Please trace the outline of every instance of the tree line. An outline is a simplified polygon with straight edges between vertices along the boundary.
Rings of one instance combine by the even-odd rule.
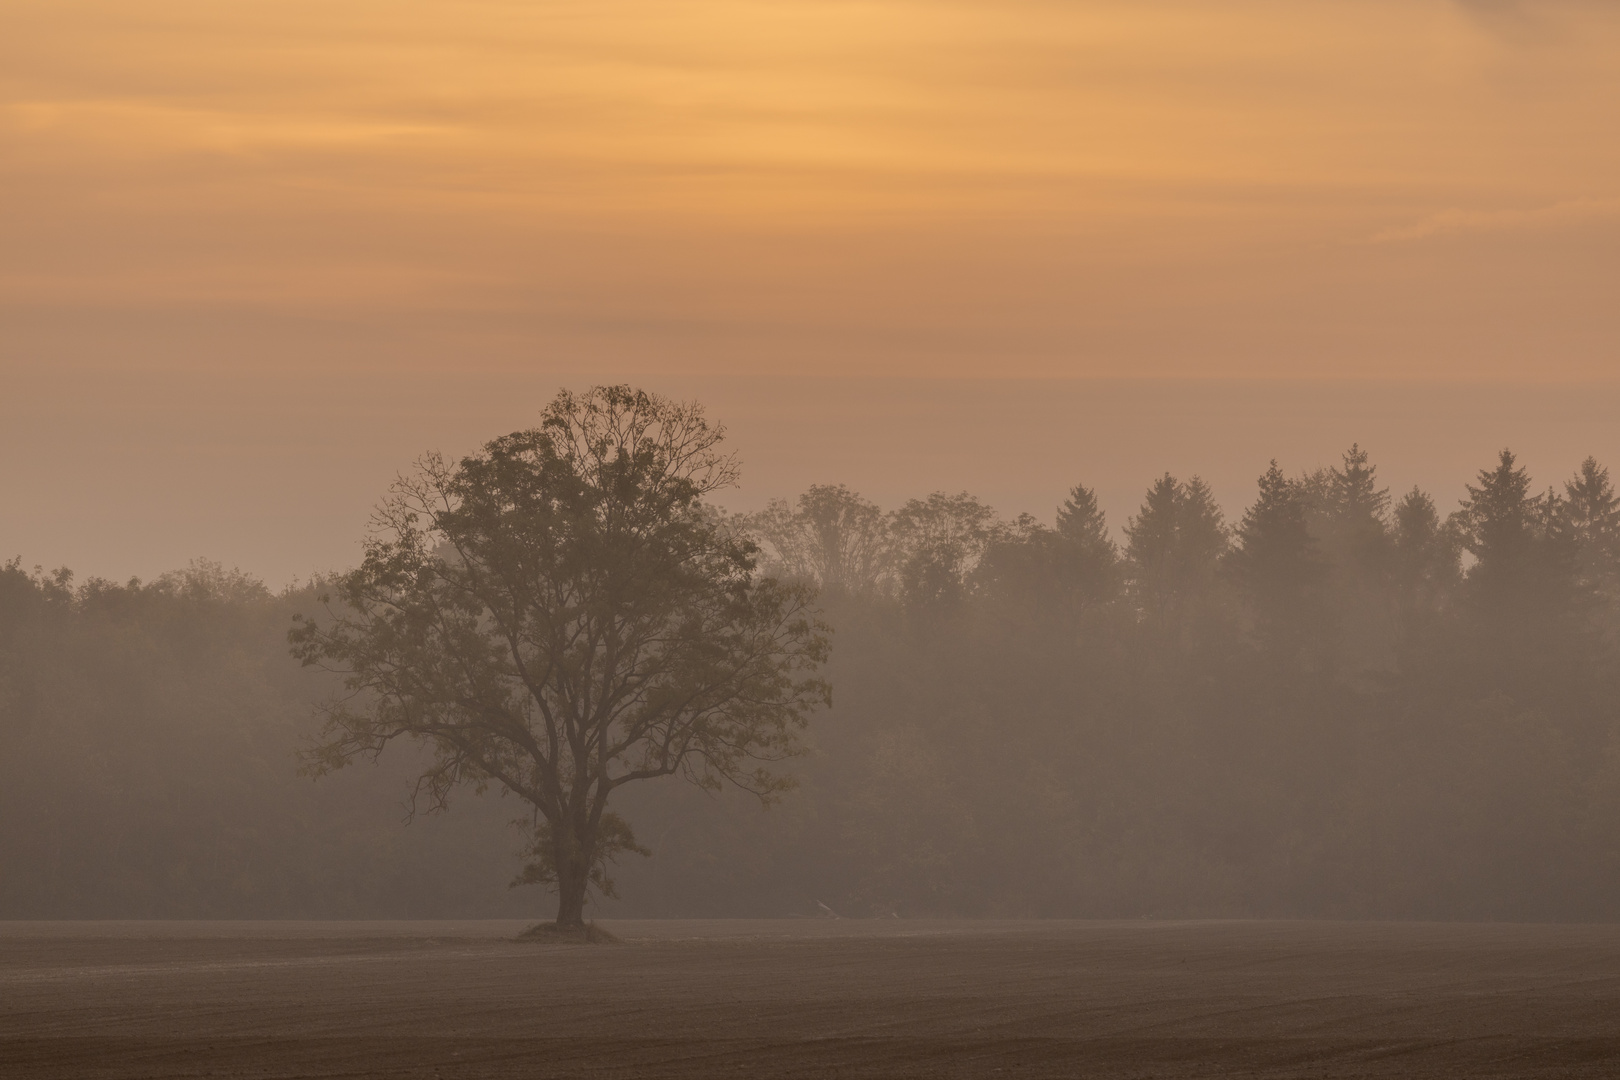
[[[704,791],[662,781],[625,789],[616,808],[650,858],[627,853],[616,868],[619,898],[592,901],[598,914],[781,915],[831,909],[847,915],[1270,916],[1584,919],[1620,916],[1620,729],[1615,680],[1620,611],[1620,505],[1605,469],[1590,459],[1556,487],[1538,489],[1509,452],[1481,471],[1449,514],[1419,490],[1392,498],[1365,452],[1353,446],[1336,466],[1290,477],[1273,464],[1243,512],[1230,519],[1198,478],[1159,477],[1116,532],[1087,488],[1075,486],[1051,522],[1002,518],[974,496],[937,493],[887,511],[836,485],[721,524],[756,545],[754,574],[815,587],[831,640],[832,706],[804,731],[808,752],[789,767],[797,786],[768,808],[743,790]],[[335,678],[301,669],[286,653],[285,628],[330,582],[273,594],[248,577],[205,564],[147,583],[75,582],[10,563],[0,576],[0,915],[488,915],[535,911],[536,899],[500,887],[523,873],[521,807],[492,793],[451,796],[448,812],[403,825],[407,787],[429,762],[408,750],[371,768],[313,783],[297,775],[296,751],[318,744],[313,706],[340,691]]]
[[[1363,449],[1352,447],[1337,465],[1290,478],[1273,462],[1244,513],[1229,521],[1202,480],[1160,476],[1115,540],[1091,490],[1076,486],[1050,523],[1000,519],[972,495],[932,495],[886,513],[842,487],[816,487],[753,521],[774,572],[818,581],[838,636],[831,678],[839,698],[814,775],[840,820],[818,823],[851,909],[1191,914],[1326,914],[1445,917],[1591,917],[1620,910],[1620,747],[1615,676],[1620,587],[1620,505],[1606,469],[1588,458],[1563,485],[1539,491],[1509,451],[1481,472],[1449,515],[1418,489],[1393,499]]]

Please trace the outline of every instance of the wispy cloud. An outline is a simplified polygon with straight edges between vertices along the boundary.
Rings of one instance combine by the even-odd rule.
[[[1477,210],[1447,208],[1411,223],[1382,230],[1368,238],[1367,243],[1384,244],[1412,241],[1443,235],[1506,231],[1556,225],[1587,219],[1620,218],[1620,197],[1606,198],[1579,198],[1527,209]]]
[[[92,313],[175,312],[147,351],[212,363],[283,319],[289,355],[387,355],[416,329],[446,357],[498,346],[514,365],[540,354],[695,369],[1000,370],[1126,374],[1316,372],[1352,352],[1400,373],[1440,370],[1460,354],[1517,363],[1527,341],[1578,366],[1620,321],[1603,289],[1620,263],[1615,245],[1573,244],[1538,252],[1384,248],[1449,234],[1519,229],[1576,234],[1620,215],[1620,3],[1615,0],[1392,0],[1280,5],[1273,0],[1002,0],[772,0],[595,0],[316,0],[200,5],[191,0],[63,0],[9,5],[0,53],[0,359],[44,355],[11,330],[20,317],[47,326],[52,354],[137,355]],[[1532,276],[1557,308],[1490,304]]]

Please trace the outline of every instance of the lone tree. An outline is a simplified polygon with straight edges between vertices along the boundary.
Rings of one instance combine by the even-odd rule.
[[[297,618],[289,637],[295,657],[346,673],[348,695],[328,706],[323,734],[306,758],[311,772],[328,773],[408,735],[432,751],[414,795],[441,810],[455,785],[500,786],[531,806],[530,863],[518,881],[551,884],[558,891],[557,929],[581,928],[588,885],[612,895],[605,868],[617,853],[640,850],[627,823],[607,809],[611,793],[624,784],[678,773],[711,790],[730,782],[767,799],[791,783],[769,766],[799,751],[798,736],[811,712],[830,698],[827,684],[813,676],[829,650],[826,628],[814,617],[812,589],[756,574],[756,545],[703,498],[737,479],[736,461],[718,451],[724,430],[705,421],[701,409],[619,385],[555,397],[538,427],[496,439],[454,465],[432,454],[377,509],[361,566],[336,580],[326,619]]]

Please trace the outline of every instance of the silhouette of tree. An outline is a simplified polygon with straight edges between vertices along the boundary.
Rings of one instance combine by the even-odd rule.
[[[1219,563],[1229,547],[1229,535],[1209,487],[1197,476],[1183,484],[1167,473],[1149,488],[1139,513],[1129,520],[1125,529],[1127,544],[1125,555],[1131,593],[1140,612],[1150,621],[1172,620],[1186,613],[1213,585]]]
[[[1307,525],[1328,568],[1326,601],[1338,633],[1336,664],[1345,671],[1389,670],[1394,664],[1392,624],[1398,619],[1397,607],[1389,587],[1392,570],[1393,545],[1389,524],[1390,493],[1377,484],[1376,469],[1358,444],[1344,452],[1340,466],[1315,471],[1297,485],[1306,507]]]
[[[800,496],[795,506],[776,499],[748,524],[770,550],[783,575],[816,582],[826,594],[871,590],[885,582],[892,569],[894,546],[889,518],[875,505],[842,485],[815,485]]]
[[[1100,508],[1094,492],[1083,485],[1075,485],[1057,511],[1054,532],[1068,550],[1072,551],[1077,558],[1098,566],[1110,564],[1117,556],[1117,549],[1108,532],[1105,514]]]
[[[1010,535],[1006,526],[998,521],[993,509],[966,492],[951,495],[936,491],[925,499],[911,499],[894,514],[893,527],[896,544],[899,583],[902,596],[913,605],[947,605],[962,598],[968,580],[991,544]]]
[[[1118,588],[1119,550],[1109,534],[1106,516],[1099,506],[1094,490],[1076,484],[1058,510],[1050,544],[1054,585],[1074,606],[1112,597]]]
[[[294,653],[306,664],[329,664],[346,673],[352,696],[330,706],[323,740],[308,755],[316,773],[336,769],[403,736],[425,743],[433,759],[417,785],[440,808],[456,784],[496,785],[528,802],[534,813],[533,862],[519,879],[556,885],[560,929],[581,926],[587,885],[610,888],[603,867],[618,853],[637,849],[629,825],[607,809],[611,793],[628,783],[678,773],[712,789],[728,781],[766,798],[785,786],[766,766],[797,751],[796,734],[828,688],[810,676],[827,652],[826,638],[811,614],[812,589],[755,575],[756,546],[705,505],[704,496],[735,481],[736,464],[717,450],[723,432],[705,422],[699,409],[620,386],[557,395],[538,427],[499,438],[453,466],[434,454],[380,507],[362,565],[335,581],[339,610],[326,620],[300,620],[290,635]]]
[[[1113,600],[1119,589],[1119,551],[1108,534],[1106,519],[1090,489],[1078,484],[1058,510],[1055,527],[1042,526],[1026,515],[1001,530],[987,548],[973,579],[977,589],[1026,607],[1033,607],[1043,616],[1069,623],[1099,604]]]
[[[1480,611],[1503,626],[1523,626],[1567,602],[1574,571],[1574,539],[1562,527],[1562,503],[1553,493],[1531,494],[1529,475],[1508,449],[1501,450],[1496,468],[1479,472],[1479,485],[1469,485],[1456,519],[1462,545],[1476,560],[1465,575],[1470,596]]]
[[[1305,499],[1300,487],[1286,478],[1274,460],[1259,480],[1257,500],[1245,513],[1237,529],[1236,544],[1227,558],[1233,573],[1251,607],[1262,641],[1279,653],[1295,654],[1313,638],[1319,639],[1328,628],[1321,625],[1321,587],[1329,570],[1307,525]]]
[[[1341,465],[1318,475],[1305,494],[1324,555],[1332,561],[1347,565],[1362,573],[1377,575],[1385,569],[1390,545],[1389,522],[1390,497],[1387,489],[1378,487],[1375,466],[1370,464],[1368,454],[1355,445],[1344,453]]]
[[[1398,606],[1407,620],[1424,619],[1443,609],[1449,602],[1461,577],[1459,539],[1455,531],[1442,522],[1431,497],[1415,486],[1394,506],[1392,533],[1393,584]]]
[[[1613,600],[1620,594],[1620,503],[1611,483],[1608,470],[1590,456],[1584,460],[1573,478],[1565,483],[1564,517],[1575,551],[1577,584],[1584,592]]]

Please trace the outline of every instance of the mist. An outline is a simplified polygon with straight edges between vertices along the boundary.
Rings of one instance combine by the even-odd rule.
[[[1270,467],[1233,506],[1193,472],[1144,477],[1139,502],[1119,521],[1080,480],[1053,516],[1004,515],[970,492],[945,489],[880,506],[846,486],[815,485],[729,519],[759,543],[757,574],[812,583],[832,639],[833,707],[810,727],[810,752],[790,766],[798,785],[769,807],[741,791],[702,792],[674,778],[625,790],[617,805],[651,856],[626,855],[613,870],[618,897],[591,900],[598,916],[1095,917],[1326,917],[1488,920],[1606,920],[1620,917],[1620,740],[1614,681],[1620,628],[1620,508],[1602,464],[1574,459],[1554,475],[1533,477],[1507,452],[1485,456],[1449,505],[1416,488],[1389,490],[1385,465],[1357,448],[1308,471]],[[534,887],[506,888],[519,871],[516,800],[458,790],[445,813],[409,815],[407,800],[422,763],[408,744],[314,783],[297,766],[339,681],[291,659],[285,638],[293,613],[317,614],[327,578],[270,590],[250,574],[201,560],[143,583],[32,569],[15,560],[0,569],[0,752],[11,778],[0,792],[0,918],[516,917],[543,903]]]

